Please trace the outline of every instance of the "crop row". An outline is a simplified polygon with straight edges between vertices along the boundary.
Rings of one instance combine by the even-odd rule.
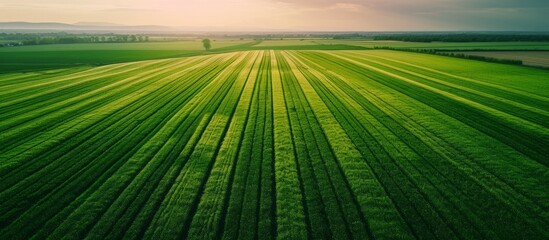
[[[402,105],[389,111],[391,104],[377,100],[378,104],[367,104],[373,102],[374,96],[387,93],[382,92],[374,93],[371,89],[378,90],[381,86],[366,86],[372,83],[386,83],[395,84],[400,82],[386,76],[367,71],[365,67],[355,67],[349,63],[341,64],[340,68],[334,67],[333,60],[325,56],[324,67],[329,65],[334,69],[341,70],[330,75],[330,80],[323,81],[324,88],[335,94],[338,87],[343,90],[342,95],[327,96],[326,99],[346,100],[355,99],[355,104],[363,106],[361,112],[357,112],[353,118],[359,121],[369,115],[374,118],[360,124],[355,125],[359,128],[348,129],[349,134],[358,132],[357,136],[366,137],[368,132],[381,131],[385,128],[390,132],[381,132],[371,140],[367,140],[361,150],[378,142],[382,145],[369,148],[376,150],[385,148],[388,154],[393,155],[397,166],[379,170],[380,173],[389,173],[394,178],[399,176],[390,169],[397,167],[409,176],[397,181],[401,185],[410,179],[414,181],[416,186],[403,187],[404,193],[420,189],[419,193],[426,199],[426,210],[438,212],[449,227],[448,232],[457,232],[472,230],[481,226],[478,231],[486,231],[488,235],[505,221],[507,223],[506,228],[497,230],[497,234],[511,234],[509,224],[520,229],[531,229],[534,225],[536,230],[528,233],[534,236],[542,229],[543,217],[528,209],[534,207],[543,210],[543,206],[538,206],[530,199],[514,195],[502,196],[494,193],[493,189],[503,189],[512,190],[502,182],[490,189],[474,175],[466,170],[460,161],[472,161],[471,157],[453,149],[453,143],[442,147],[434,147],[435,143],[440,146],[441,139],[430,140],[421,135],[430,134],[427,129],[416,129],[409,127],[414,119],[402,119]],[[425,220],[432,229],[440,231],[442,224],[433,222],[437,218],[425,216]],[[422,222],[405,217],[412,225],[412,229],[417,228],[413,225],[418,225]],[[413,197],[415,208],[422,207],[418,197]],[[474,231],[462,233],[460,237],[474,237]],[[464,209],[454,213],[442,213],[453,208]],[[410,159],[414,165],[409,166],[403,165],[406,159]],[[510,205],[509,198],[522,199]],[[487,171],[474,165],[479,174]],[[413,113],[415,108],[407,108],[404,113]],[[479,206],[473,202],[482,199],[483,205]],[[382,139],[396,135],[384,144]],[[403,197],[397,197],[394,202],[404,201]],[[427,191],[429,185],[433,185],[433,192]],[[497,147],[501,148],[501,143],[491,142]],[[515,214],[524,214],[522,218],[515,218]],[[431,118],[430,126],[438,124]],[[341,111],[342,107],[334,107],[334,111]],[[361,125],[365,132],[361,135],[359,130]],[[384,154],[378,153],[373,156],[379,158]],[[492,208],[489,214],[482,209]],[[426,163],[414,166],[420,160]],[[445,203],[446,200],[451,200],[454,204]],[[318,58],[314,58],[315,62],[322,63]],[[497,214],[497,220],[490,217]],[[393,85],[385,91],[393,90]],[[423,214],[417,214],[410,215],[418,217]],[[356,138],[355,143],[359,144],[360,140]],[[463,216],[469,216],[464,219],[458,220]],[[429,105],[426,111],[432,111]],[[494,224],[491,226],[482,226],[485,224]],[[461,192],[455,196],[448,195]],[[432,100],[423,103],[431,104]],[[444,216],[455,216],[450,219]],[[517,211],[517,207],[525,209]],[[468,196],[470,199],[460,199]],[[323,66],[316,66],[317,70]],[[340,75],[346,72],[346,76]],[[481,216],[486,213],[490,215]],[[395,146],[392,150],[391,145]]]
[[[549,237],[549,191],[547,161],[549,138],[549,96],[531,86],[519,86],[523,78],[529,78],[542,89],[546,88],[541,70],[512,66],[501,68],[494,64],[411,53],[387,51],[282,51],[269,50],[231,53],[110,65],[98,67],[32,73],[0,75],[0,239],[84,238],[101,239],[369,239],[544,239]],[[439,62],[457,62],[472,69],[490,69],[492,76],[503,76],[507,81],[498,81],[481,74],[475,75]]]

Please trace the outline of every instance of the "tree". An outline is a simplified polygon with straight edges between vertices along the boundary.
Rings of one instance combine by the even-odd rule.
[[[203,46],[206,50],[209,50],[211,47],[211,43],[210,39],[206,38],[202,40]]]

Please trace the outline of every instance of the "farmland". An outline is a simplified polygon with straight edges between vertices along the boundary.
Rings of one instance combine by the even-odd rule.
[[[101,66],[0,74],[0,239],[121,239],[473,239],[549,239],[549,74],[546,70],[407,52],[383,50],[253,50],[184,57],[109,64]],[[269,43],[257,48],[277,46]]]
[[[199,40],[193,39],[182,41],[165,41],[129,43],[90,43],[35,45],[12,47],[0,47],[0,73],[44,70],[66,68],[87,68],[104,65],[124,62],[196,56],[201,55],[223,53],[235,51],[271,50],[362,50],[378,48],[388,48],[409,51],[427,50],[440,51],[481,51],[527,51],[531,54],[545,54],[549,47],[549,42],[464,42],[460,43],[442,42],[424,43],[420,42],[384,41],[362,40],[340,40],[316,38],[269,40],[259,40],[245,39],[241,40],[220,38],[212,41],[212,50],[208,51],[204,50]]]
[[[12,72],[29,71],[75,67],[85,67],[132,61],[169,58],[187,56],[192,56],[206,54],[203,49],[202,43],[197,40],[189,40],[185,41],[159,42],[127,43],[100,43],[66,44],[36,45],[32,46],[6,47],[0,48],[0,72]],[[242,48],[249,45],[254,44],[254,41],[240,40],[218,40],[214,39],[213,44],[212,52],[225,51],[237,48]]]
[[[327,45],[341,45],[356,46],[368,48],[384,48],[382,47],[409,49],[424,49],[447,50],[453,50],[457,51],[462,50],[489,50],[512,51],[524,50],[531,51],[540,51],[549,50],[549,42],[410,42],[387,40],[342,39],[323,39],[305,38],[302,39],[265,40],[255,46],[260,47],[271,47],[294,46]]]
[[[314,39],[309,38],[305,39],[291,39],[271,40],[264,40],[256,46],[261,47],[282,46],[294,46],[313,45],[317,45],[327,40],[318,39]],[[338,42],[336,43],[340,43],[342,42]]]
[[[484,50],[515,51],[523,50],[526,51],[542,51],[549,50],[549,42],[414,42],[392,41],[388,41],[378,40],[374,41],[362,40],[327,40],[323,42],[327,44],[331,43],[338,44],[343,42],[348,45],[352,45],[372,48],[379,47],[377,48],[383,47],[409,49],[430,49],[451,51],[472,50]]]
[[[459,53],[468,55],[477,56],[487,57],[501,59],[508,59],[521,60],[525,66],[526,65],[549,68],[549,51],[466,51],[462,52],[448,52],[451,53]]]

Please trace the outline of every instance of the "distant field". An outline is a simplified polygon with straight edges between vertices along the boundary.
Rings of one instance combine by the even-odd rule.
[[[0,48],[0,72],[10,72],[33,71],[43,69],[52,69],[81,66],[96,66],[115,63],[155,59],[202,55],[222,52],[254,50],[357,50],[372,49],[376,47],[386,47],[410,49],[434,49],[442,51],[461,50],[536,50],[549,50],[549,43],[537,42],[457,43],[419,43],[391,41],[341,40],[305,38],[305,39],[292,39],[259,41],[228,39],[220,39],[212,41],[213,49],[209,52],[204,51],[201,42],[197,40],[166,42],[124,43],[66,44],[44,45]]]
[[[204,49],[200,40],[190,40],[188,41],[160,42],[125,43],[94,43],[72,44],[34,45],[30,46],[12,47],[0,48],[0,53],[9,52],[39,52],[46,51],[50,52],[55,51],[96,51],[119,50],[175,50],[202,50]],[[227,47],[251,42],[253,41],[225,40],[212,40],[212,49]]]
[[[377,47],[409,48],[424,49],[458,50],[549,50],[549,42],[466,42],[462,43],[442,42],[433,42],[427,43],[411,42],[389,41],[371,41],[349,40],[334,40],[332,41],[325,41],[337,44],[341,44],[354,45],[372,48]]]
[[[272,51],[245,51],[189,57],[114,64],[97,67],[0,74],[0,239],[380,239],[549,239],[549,75],[547,70],[414,53],[382,50],[316,51]]]
[[[301,40],[297,39],[283,40],[266,40],[256,45],[251,46],[250,48],[244,50],[361,50],[366,48],[359,46],[353,45],[349,45],[344,42],[331,42],[324,39],[305,39]]]
[[[206,54],[200,41],[180,41],[178,42],[158,42],[136,43],[116,43],[72,44],[38,45],[32,46],[10,47],[0,48],[0,72],[31,71],[42,69],[63,68],[77,66],[101,65],[114,63],[166,58]],[[217,40],[212,42],[212,51],[221,51],[225,49],[245,47],[255,42],[249,41],[228,40],[230,41]]]
[[[549,67],[549,51],[467,51],[463,52],[459,52],[457,53],[476,56],[481,56],[501,59],[505,59],[522,60],[524,65],[538,66],[545,67]]]
[[[260,43],[261,44],[256,45],[257,47],[274,46],[291,46],[310,45],[317,45],[319,40],[313,39],[302,39],[304,40],[296,39],[286,39],[284,40],[265,40]]]

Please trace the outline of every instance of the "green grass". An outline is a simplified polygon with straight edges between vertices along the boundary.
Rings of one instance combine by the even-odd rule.
[[[508,51],[527,50],[525,51],[549,50],[549,43],[545,42],[483,42],[449,43],[444,42],[422,43],[391,41],[352,40],[339,40],[306,38],[302,40],[298,39],[270,40],[259,41],[220,39],[212,41],[212,50],[204,52],[201,41],[197,40],[161,42],[127,43],[98,43],[42,45],[0,48],[0,73],[13,72],[29,72],[38,70],[97,66],[116,63],[156,59],[194,56],[235,51],[258,50],[357,50],[372,49],[378,47],[384,47],[408,49],[433,49],[445,51],[499,50]]]
[[[459,52],[443,52],[446,53],[456,53],[468,55],[473,56],[479,56],[493,58],[502,59],[521,60],[524,65],[539,67],[549,68],[549,51],[463,51]]]
[[[358,40],[325,40],[325,44],[340,44],[360,46],[369,48],[382,47],[400,48],[409,49],[425,49],[448,50],[507,50],[511,51],[524,50],[549,50],[549,42],[455,42],[457,43],[449,42],[431,42],[427,43],[419,42],[386,41],[376,41],[368,40],[370,41]]]
[[[265,40],[261,42],[261,43],[256,46],[260,47],[266,47],[287,46],[298,46],[313,45],[317,45],[319,44],[316,39],[307,39],[309,38],[301,40],[302,39],[293,39],[273,40]]]
[[[255,42],[224,47],[205,55],[30,72],[0,74],[0,239],[82,239],[151,239],[545,239],[549,238],[549,167],[549,84],[546,70],[408,52],[381,50],[326,50],[315,45],[314,50],[272,50],[281,46],[254,46]],[[235,51],[243,47],[270,50]]]
[[[312,47],[316,45],[344,45],[368,48],[385,47],[411,49],[426,49],[449,50],[492,50],[513,51],[524,50],[528,51],[535,50],[549,50],[549,42],[416,42],[388,41],[360,40],[350,39],[346,40],[324,39],[310,39],[306,38],[302,40],[298,39],[270,40],[266,40],[255,46],[258,47],[278,47],[291,46]]]
[[[12,47],[0,48],[0,52],[39,52],[46,51],[44,52],[61,51],[76,51],[97,50],[99,51],[116,50],[177,50],[181,51],[188,50],[203,50],[202,42],[199,40],[191,40],[187,41],[159,42],[150,41],[152,42],[130,43],[92,43],[70,44],[33,45],[28,46]],[[251,42],[252,41],[240,40],[214,40],[212,42],[212,49],[216,49],[221,48],[238,45]]]
[[[359,46],[355,46],[342,44],[317,44],[315,45],[291,45],[269,46],[265,46],[255,45],[248,49],[246,50],[362,50],[367,49],[367,48]]]
[[[208,52],[204,50],[200,41],[153,42],[139,43],[100,43],[78,44],[64,44],[42,45],[0,48],[0,72],[13,72],[32,71],[44,69],[52,69],[65,68],[79,66],[95,66],[115,63],[145,60],[209,54],[217,52],[231,51],[235,49],[243,49],[250,45],[256,43],[251,41],[229,40],[216,40],[212,42],[212,50]]]

